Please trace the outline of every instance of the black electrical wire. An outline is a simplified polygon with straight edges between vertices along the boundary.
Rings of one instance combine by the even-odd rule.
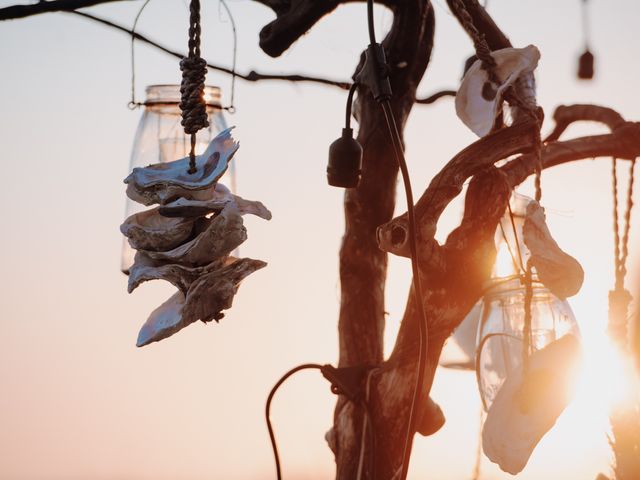
[[[314,369],[322,371],[330,365],[325,366],[313,363],[306,363],[293,368],[284,374],[272,388],[267,398],[265,409],[265,416],[268,430],[273,451],[276,466],[277,480],[282,480],[282,475],[278,448],[270,416],[271,403],[275,394],[281,385],[291,376],[300,371],[308,369]],[[358,402],[365,408],[365,414],[364,421],[369,425],[368,434],[371,445],[372,452],[375,452],[375,434],[373,427],[369,405],[367,399],[368,393],[363,401]],[[360,454],[362,457],[365,446],[363,442],[361,446]],[[373,472],[373,478],[375,478],[375,472]],[[339,394],[342,392],[333,392]]]
[[[368,25],[368,29],[370,44],[373,45],[377,43],[376,40],[374,22],[373,8],[374,0],[367,0],[367,11]]]
[[[279,387],[292,375],[299,371],[307,369],[313,369],[322,370],[322,365],[311,363],[306,363],[298,366],[290,370],[281,377],[271,390],[267,399],[265,409],[265,416],[272,447],[276,466],[277,478],[278,480],[282,480],[280,461],[276,440],[270,418],[270,413],[271,403],[274,396]]]
[[[405,159],[400,136],[389,100],[382,102],[382,107],[384,112],[387,125],[392,140],[395,157],[400,169],[406,196],[408,217],[409,241],[413,278],[413,284],[415,299],[419,316],[419,327],[418,371],[409,412],[409,419],[403,449],[402,469],[400,479],[405,480],[408,473],[410,443],[414,431],[415,413],[420,396],[424,386],[424,377],[428,352],[428,328],[426,312],[421,298],[422,286],[418,263],[417,236],[414,203],[408,168]]]
[[[428,352],[428,328],[426,312],[421,297],[422,287],[419,269],[417,242],[417,234],[414,202],[410,178],[400,135],[389,99],[383,99],[381,103],[389,133],[392,140],[394,155],[400,169],[406,195],[408,218],[408,234],[412,268],[414,293],[419,315],[418,323],[419,327],[418,366],[417,376],[410,407],[407,429],[403,448],[402,463],[400,480],[405,480],[408,473],[410,447],[412,436],[415,431],[415,414],[421,393],[424,387],[424,377]],[[369,38],[372,45],[377,44],[376,40],[373,14],[374,0],[367,0],[367,11]]]
[[[351,118],[353,98],[355,91],[357,90],[358,84],[356,81],[351,86],[349,90],[347,102],[346,113],[345,128],[350,129],[351,127]]]

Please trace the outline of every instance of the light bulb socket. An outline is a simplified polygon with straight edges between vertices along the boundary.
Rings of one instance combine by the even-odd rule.
[[[361,177],[362,159],[363,151],[361,146],[353,137],[353,130],[345,127],[342,131],[342,136],[333,142],[329,149],[329,157],[327,169],[327,178],[329,185],[344,188],[354,188],[358,186]]]
[[[579,79],[588,80],[592,79],[594,75],[594,55],[587,49],[579,58],[578,71],[577,75]]]

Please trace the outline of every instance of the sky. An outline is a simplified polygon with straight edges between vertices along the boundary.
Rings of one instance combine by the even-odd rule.
[[[119,264],[125,195],[122,180],[128,173],[130,149],[141,111],[130,111],[130,38],[72,15],[60,13],[0,23],[0,132],[4,185],[0,192],[0,206],[4,224],[0,238],[0,339],[0,479],[270,479],[276,476],[263,415],[264,402],[271,386],[288,368],[304,362],[337,363],[338,252],[343,226],[341,206],[343,192],[325,184],[327,147],[341,132],[346,92],[328,87],[277,82],[236,83],[236,113],[226,117],[242,147],[236,157],[239,195],[264,202],[274,214],[271,222],[245,217],[249,236],[241,254],[270,263],[243,282],[232,308],[220,324],[194,324],[167,340],[137,350],[134,341],[147,315],[171,294],[171,286],[152,281],[129,295]],[[540,444],[519,479],[587,479],[608,471],[610,460],[606,439],[607,407],[615,393],[615,378],[604,342],[607,294],[613,283],[613,249],[609,160],[599,159],[558,167],[543,173],[543,195],[549,226],[560,246],[581,261],[587,275],[581,293],[570,300],[583,333],[586,365],[576,398]],[[540,103],[550,118],[555,105],[587,102],[610,106],[629,119],[640,120],[638,19],[640,6],[635,0],[591,1],[592,49],[596,57],[596,78],[590,83],[575,80],[576,61],[583,48],[578,0],[490,0],[489,10],[515,46],[537,45],[543,55],[537,73]],[[364,5],[351,3],[325,18],[280,58],[272,59],[258,49],[258,31],[274,17],[267,8],[247,0],[229,1],[238,27],[238,70],[310,74],[348,80],[367,41]],[[335,399],[319,373],[307,372],[297,375],[276,394],[272,414],[286,479],[332,479],[335,464],[323,436],[331,425]],[[480,405],[473,373],[438,370],[432,394],[447,416],[447,424],[433,437],[416,439],[409,478],[461,479],[470,477],[476,449]],[[456,117],[452,101],[446,98],[431,106],[415,106],[406,129],[407,158],[415,191],[421,191],[447,160],[476,138]],[[432,61],[418,92],[426,95],[444,88],[455,88],[472,46],[441,0],[436,0],[436,41]],[[176,49],[186,49],[187,2],[153,0],[139,21],[139,31]],[[203,56],[228,67],[232,60],[230,24],[216,1],[203,2]],[[178,60],[141,45],[136,47],[137,89],[141,98],[145,85],[180,82]],[[411,271],[406,259],[391,258],[387,292],[387,353],[391,349],[405,303]],[[124,2],[90,9],[95,13],[130,26],[141,2]],[[461,218],[461,201],[454,201],[440,220],[438,238],[442,240]],[[210,71],[207,82],[222,87],[224,103],[229,102],[230,78]],[[631,228],[630,283],[638,264],[638,228]],[[510,478],[485,458],[482,463],[483,480]],[[380,33],[390,28],[391,14],[378,7],[375,22]],[[572,126],[567,136],[601,132],[600,126]],[[532,195],[530,181],[519,190]],[[406,209],[400,194],[396,211]]]

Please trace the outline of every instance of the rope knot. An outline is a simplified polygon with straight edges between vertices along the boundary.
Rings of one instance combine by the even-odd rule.
[[[180,90],[181,92],[181,99],[180,108],[182,112],[182,119],[181,124],[184,128],[185,133],[190,134],[194,134],[199,130],[209,125],[204,98],[204,84],[207,71],[206,61],[199,57],[186,57],[181,60],[180,66],[183,76]]]

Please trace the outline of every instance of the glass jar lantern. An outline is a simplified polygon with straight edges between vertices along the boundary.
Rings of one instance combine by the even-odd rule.
[[[143,167],[151,164],[168,162],[188,156],[190,148],[190,137],[185,134],[181,124],[180,97],[180,85],[153,85],[147,87],[143,113],[136,132],[131,155],[129,172],[136,167]],[[221,96],[219,87],[206,86],[204,90],[204,98],[206,102],[209,126],[197,132],[196,141],[196,154],[202,153],[214,137],[227,127],[220,100]],[[121,260],[121,269],[126,275],[133,263],[134,252],[128,242],[124,237]],[[125,218],[147,208],[127,198],[125,213]],[[229,167],[230,189],[235,191],[235,162],[231,162]]]
[[[476,341],[476,372],[479,391],[484,409],[488,410],[505,380],[511,373],[523,367],[525,353],[529,355],[568,334],[580,336],[578,325],[568,302],[557,297],[538,280],[534,270],[532,275],[531,330],[530,343],[528,353],[524,343],[525,313],[525,298],[524,267],[531,255],[523,240],[524,236],[523,230],[527,206],[532,199],[514,192],[507,209],[496,231],[497,256],[492,277],[488,284],[483,297]]]
[[[488,410],[505,380],[513,372],[522,368],[524,351],[525,299],[525,287],[519,275],[505,278],[494,278],[484,296],[481,317],[478,331],[476,357],[476,370],[478,387],[484,409]],[[532,287],[531,316],[531,341],[529,354],[541,349],[569,333],[579,338],[579,329],[573,313],[567,301],[559,299],[534,277]]]

